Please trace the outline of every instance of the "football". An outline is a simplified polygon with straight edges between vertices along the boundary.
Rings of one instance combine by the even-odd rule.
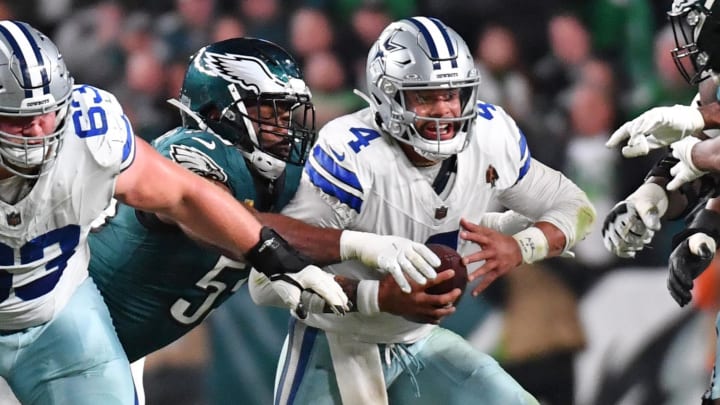
[[[437,269],[439,272],[448,269],[452,269],[456,272],[454,277],[439,284],[428,287],[425,291],[430,294],[443,294],[449,292],[455,288],[459,288],[464,292],[468,281],[467,276],[467,271],[466,267],[462,262],[462,256],[454,249],[445,245],[431,243],[426,245],[431,250],[440,258],[441,264]]]

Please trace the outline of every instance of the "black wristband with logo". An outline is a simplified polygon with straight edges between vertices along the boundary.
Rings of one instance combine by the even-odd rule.
[[[296,273],[312,263],[310,259],[298,251],[293,247],[275,231],[271,228],[263,226],[260,232],[260,241],[244,256],[248,261],[256,269],[269,277],[275,274],[290,273]]]

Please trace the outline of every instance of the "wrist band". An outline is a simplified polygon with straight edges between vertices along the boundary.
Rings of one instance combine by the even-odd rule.
[[[380,311],[378,300],[379,280],[363,280],[358,283],[356,297],[358,312],[365,315],[370,315],[379,313]]]
[[[539,228],[532,226],[513,235],[513,237],[518,243],[522,255],[523,263],[528,264],[544,259],[548,255],[549,248],[547,239],[543,232]]]

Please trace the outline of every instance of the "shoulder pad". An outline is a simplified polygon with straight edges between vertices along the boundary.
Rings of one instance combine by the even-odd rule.
[[[214,135],[203,131],[189,130],[181,128],[166,139],[159,147],[160,152],[185,168],[201,176],[224,183],[228,183],[228,174],[226,169],[229,165],[227,155],[227,146]],[[234,150],[229,153],[240,153]]]
[[[510,187],[523,178],[530,168],[531,154],[525,136],[515,122],[505,111],[501,106],[480,102],[478,106],[478,116],[472,141],[478,143],[483,154],[487,155],[489,160],[493,162],[494,168],[500,175],[498,187],[503,188]]]
[[[67,119],[71,120],[70,126],[75,134],[67,134],[71,136],[76,136],[84,141],[97,163],[103,166],[111,166],[117,164],[122,169],[130,165],[134,157],[135,149],[135,139],[132,127],[121,106],[114,95],[106,91],[87,85],[79,85],[74,88],[70,107]]]
[[[359,212],[365,190],[371,185],[373,177],[382,166],[377,166],[382,162],[395,158],[393,150],[388,147],[387,138],[369,124],[360,113],[341,117],[328,123],[321,131],[317,141],[310,154],[305,170],[311,183],[327,194],[336,198]]]

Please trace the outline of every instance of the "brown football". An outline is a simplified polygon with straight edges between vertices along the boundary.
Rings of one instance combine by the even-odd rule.
[[[441,259],[441,265],[436,269],[440,272],[448,269],[452,269],[456,272],[454,277],[439,284],[428,287],[425,291],[430,294],[443,294],[449,292],[455,288],[459,288],[464,292],[468,282],[466,266],[462,262],[462,256],[454,249],[445,245],[431,243],[426,245]]]

